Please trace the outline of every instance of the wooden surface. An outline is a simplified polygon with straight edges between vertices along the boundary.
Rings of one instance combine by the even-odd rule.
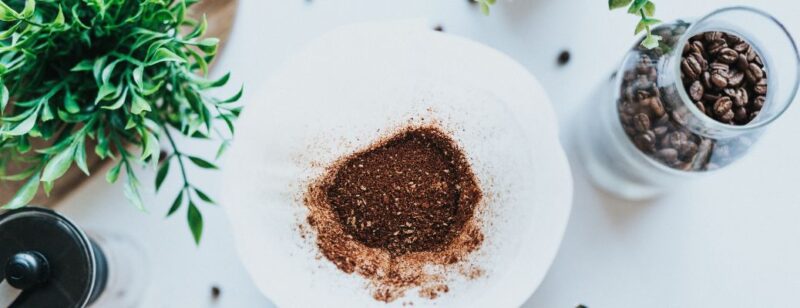
[[[205,37],[216,37],[220,39],[219,54],[222,50],[232,29],[233,21],[235,17],[238,0],[205,0],[189,8],[191,17],[200,18],[204,13],[209,23]],[[89,178],[73,165],[69,170],[61,179],[57,180],[53,189],[49,197],[45,196],[41,189],[31,204],[43,205],[51,207],[77,188]],[[4,181],[0,183],[0,204],[7,202],[24,182],[14,182]],[[88,163],[92,176],[105,176],[97,171],[110,161],[102,161],[93,154],[93,145],[89,144],[87,149],[88,157]]]

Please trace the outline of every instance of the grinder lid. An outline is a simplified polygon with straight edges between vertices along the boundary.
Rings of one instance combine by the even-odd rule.
[[[64,217],[50,210],[31,207],[12,211],[0,215],[0,278],[13,287],[22,291],[10,307],[85,307],[97,292],[103,279],[98,279],[98,258],[90,240],[76,225]]]

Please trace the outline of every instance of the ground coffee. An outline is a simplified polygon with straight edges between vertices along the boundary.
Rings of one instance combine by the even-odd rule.
[[[420,128],[402,132],[376,147],[352,156],[337,170],[333,181],[326,189],[326,197],[347,232],[368,247],[382,248],[397,256],[408,252],[440,250],[451,241],[473,214],[473,209],[481,198],[481,192],[464,156],[447,136],[432,128]]]
[[[364,149],[340,159],[309,185],[303,200],[309,211],[307,221],[315,235],[316,244],[322,256],[347,273],[358,273],[368,280],[374,296],[377,300],[389,302],[403,295],[407,289],[418,287],[421,297],[434,298],[450,289],[446,284],[448,272],[456,272],[472,280],[481,275],[482,270],[463,261],[483,244],[481,224],[476,214],[483,198],[483,193],[466,157],[458,146],[446,133],[434,126],[404,128]]]

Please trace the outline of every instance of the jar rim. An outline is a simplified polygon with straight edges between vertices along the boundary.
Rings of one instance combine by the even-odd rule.
[[[720,14],[733,11],[742,11],[759,15],[774,23],[783,33],[787,38],[791,45],[796,67],[800,67],[800,56],[796,42],[783,23],[778,20],[772,15],[760,9],[747,6],[731,6],[718,9],[711,12],[696,21],[691,23],[676,45],[675,49],[673,65],[676,76],[681,76],[681,66],[682,51],[690,38],[696,30],[696,28],[704,22],[713,17]],[[798,69],[795,78],[796,82],[791,86],[789,100],[783,106],[768,117],[752,121],[744,125],[733,125],[720,122],[710,117],[704,113],[692,103],[686,104],[690,113],[695,117],[701,121],[703,125],[713,130],[742,133],[752,131],[756,129],[764,127],[779,118],[788,108],[796,97],[800,83],[800,69]],[[677,86],[679,95],[684,102],[692,102],[684,86]]]

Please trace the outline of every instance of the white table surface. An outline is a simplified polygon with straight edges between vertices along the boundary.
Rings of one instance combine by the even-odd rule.
[[[574,307],[580,303],[590,307],[795,307],[800,286],[800,165],[796,159],[800,150],[800,105],[795,105],[774,125],[751,155],[717,175],[688,184],[684,189],[669,196],[645,203],[624,202],[597,191],[587,182],[579,162],[571,155],[576,190],[572,215],[559,254],[545,281],[525,306],[534,307]],[[608,13],[605,0],[531,0],[501,1],[487,18],[465,0],[242,0],[233,32],[214,74],[232,70],[231,92],[242,83],[253,93],[269,74],[305,42],[333,27],[358,21],[420,19],[432,25],[441,24],[445,31],[477,40],[511,55],[534,73],[548,91],[562,126],[562,139],[568,152],[573,152],[569,133],[578,124],[572,121],[573,114],[591,99],[590,91],[616,67],[631,43],[636,18],[621,11]],[[180,184],[172,177],[159,195],[149,189],[144,196],[150,212],[141,214],[125,201],[120,187],[107,184],[98,176],[66,199],[58,209],[87,228],[127,234],[141,241],[150,254],[150,291],[143,299],[141,307],[272,307],[269,300],[261,296],[238,261],[224,211],[217,206],[203,206],[205,233],[201,247],[194,247],[183,214],[167,219],[163,218]],[[717,7],[743,3],[723,0],[660,0],[657,17],[667,20],[701,15]],[[790,31],[800,36],[800,4],[794,0],[748,1],[750,5],[770,11],[785,22]],[[192,177],[209,193],[220,196],[219,173],[191,169]],[[210,156],[216,150],[211,144],[182,141],[184,148]],[[564,68],[556,65],[556,56],[565,48],[572,53],[572,59]],[[153,172],[143,172],[140,176],[143,183],[152,183]],[[214,301],[211,296],[211,286],[219,286],[222,295]],[[245,95],[245,104],[274,104],[281,103],[252,101]]]

